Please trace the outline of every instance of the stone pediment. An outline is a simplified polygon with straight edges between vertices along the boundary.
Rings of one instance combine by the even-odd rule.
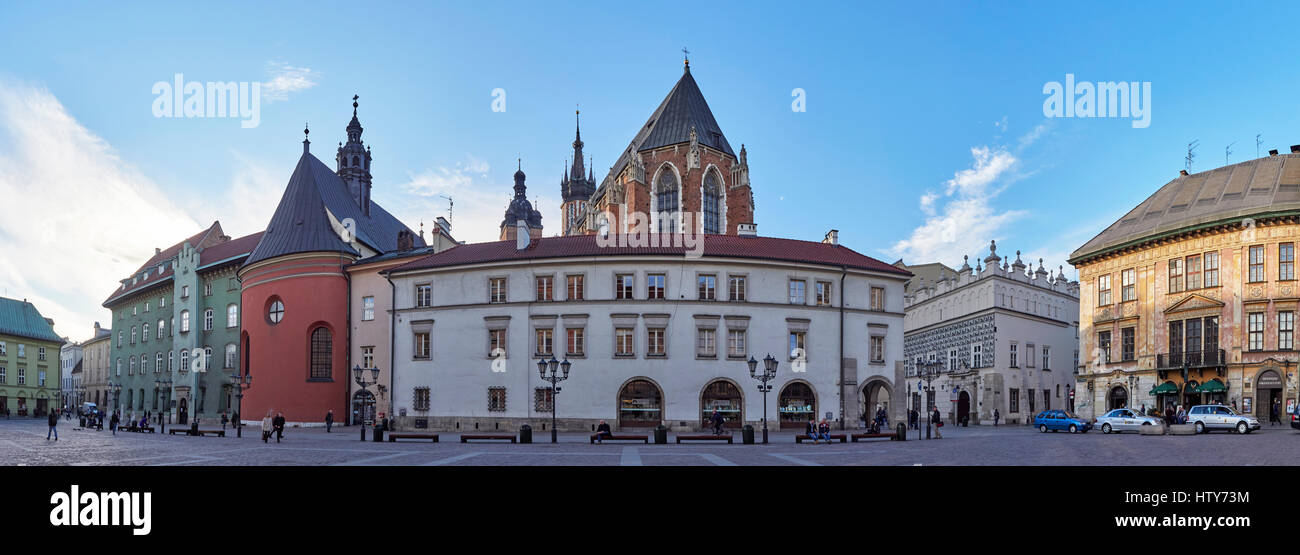
[[[1223,302],[1204,296],[1197,294],[1191,294],[1174,303],[1164,310],[1165,314],[1207,309],[1221,309],[1225,306]]]

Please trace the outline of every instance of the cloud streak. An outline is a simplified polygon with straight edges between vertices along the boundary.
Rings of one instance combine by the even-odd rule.
[[[450,196],[454,201],[453,236],[459,241],[476,242],[495,241],[499,239],[499,226],[512,197],[513,181],[506,185],[492,183],[491,166],[486,161],[471,155],[451,166],[442,166],[407,175],[407,181],[394,187],[397,202],[382,202],[396,216],[409,226],[416,227],[420,221],[429,222],[439,216],[447,217],[448,200],[443,195]],[[527,196],[534,208],[542,212],[547,234],[554,235],[559,233],[559,214],[548,207],[559,206],[560,200],[558,196],[536,193],[548,189],[534,181]]]
[[[270,76],[268,80],[262,83],[262,96],[269,103],[288,100],[290,94],[309,89],[317,84],[315,79],[319,78],[319,73],[309,68],[292,66],[286,63],[278,62],[268,62],[267,71]]]

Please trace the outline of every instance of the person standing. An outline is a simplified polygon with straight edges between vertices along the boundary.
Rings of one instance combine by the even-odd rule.
[[[120,422],[120,414],[118,411],[114,411],[110,420],[110,430],[115,436],[117,429],[118,425]]]
[[[269,409],[265,416],[263,419],[261,425],[263,443],[267,443],[272,433],[272,429],[273,421]]]
[[[994,422],[995,428],[998,427],[1000,418],[1000,414],[999,410],[995,408],[993,415]]]
[[[222,430],[226,430],[225,429],[229,420],[227,414],[223,411],[221,414],[221,418]]]
[[[1275,398],[1272,403],[1270,415],[1270,426],[1275,425],[1281,425],[1280,414],[1280,399]]]
[[[54,441],[58,441],[57,427],[59,416],[58,412],[50,411],[48,418],[49,427],[47,433],[47,441],[49,441],[51,433],[53,435]]]
[[[935,428],[934,436],[936,440],[942,438],[941,429],[943,425],[942,415],[941,414],[937,407],[935,407],[931,415],[931,419],[935,424]]]
[[[285,424],[286,422],[282,412],[278,412],[272,423],[276,435],[277,443],[280,443],[283,435]]]
[[[327,433],[330,433],[332,429],[332,425],[334,421],[334,417],[332,409],[329,409],[325,418],[325,424],[327,429]]]

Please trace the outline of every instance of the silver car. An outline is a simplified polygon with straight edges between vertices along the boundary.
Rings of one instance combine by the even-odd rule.
[[[1158,425],[1162,423],[1161,419],[1154,417],[1141,415],[1137,410],[1126,408],[1118,408],[1110,411],[1097,419],[1096,425],[1105,434],[1124,431],[1138,431],[1140,426],[1149,425]]]
[[[1191,408],[1188,414],[1188,422],[1194,424],[1196,433],[1205,433],[1212,430],[1236,430],[1237,433],[1244,434],[1260,429],[1261,425],[1257,419],[1251,416],[1240,414],[1228,406],[1220,405],[1198,405]]]

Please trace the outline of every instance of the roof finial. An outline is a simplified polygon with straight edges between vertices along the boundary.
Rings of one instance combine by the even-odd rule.
[[[354,100],[353,104],[354,110],[354,118],[357,114],[358,103],[357,100],[359,99],[359,95],[354,94],[353,100]]]
[[[689,71],[689,50],[685,47],[683,47],[682,51],[684,55],[684,64],[686,71]]]
[[[309,153],[309,147],[310,143],[309,138],[309,128],[307,122],[304,125],[304,133],[303,150],[304,154]]]

